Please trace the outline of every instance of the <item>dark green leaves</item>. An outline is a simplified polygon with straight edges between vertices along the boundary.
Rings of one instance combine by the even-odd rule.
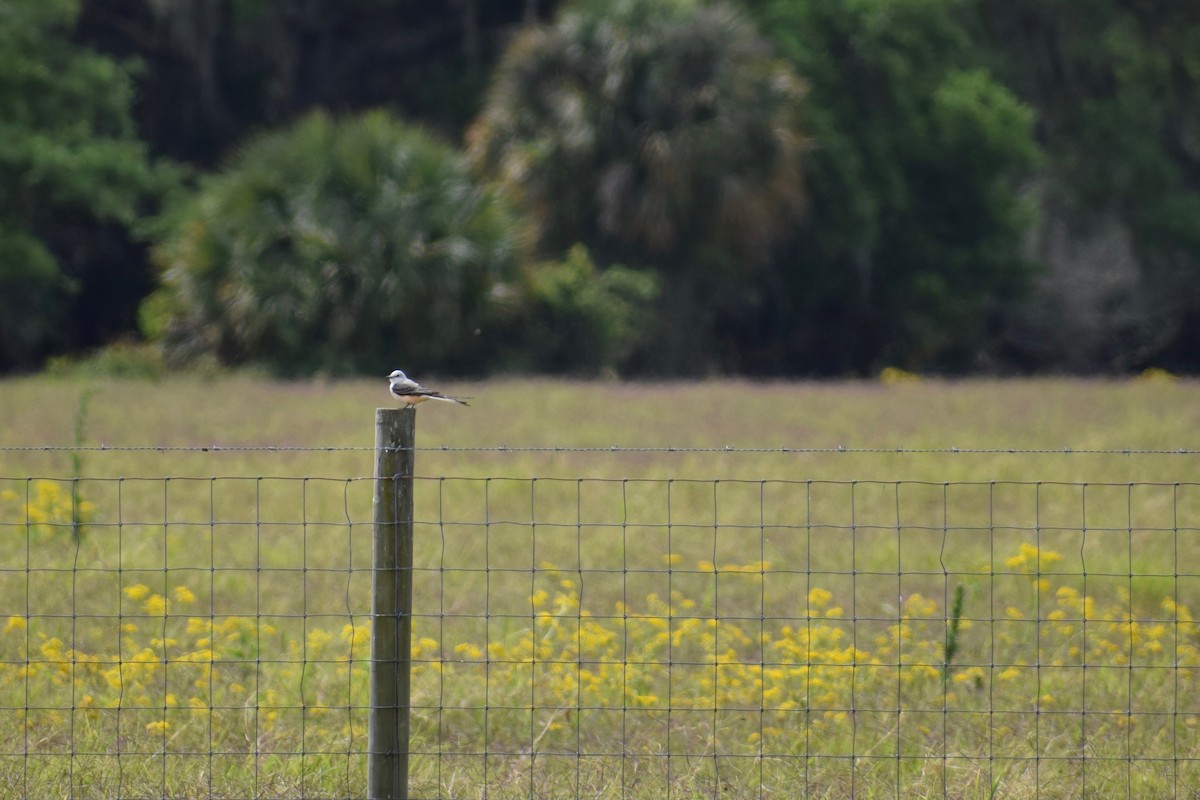
[[[195,198],[168,214],[168,232],[157,251],[165,288],[148,303],[143,316],[177,358],[211,350],[228,363],[259,361],[285,374],[322,371],[339,374],[379,370],[398,362],[415,371],[431,365],[462,368],[471,365],[492,284],[515,269],[515,223],[496,195],[474,183],[459,155],[446,145],[382,112],[341,120],[315,113],[285,131],[263,135],[249,142],[224,170],[203,181]]]
[[[34,365],[47,348],[71,343],[73,336],[88,336],[67,314],[74,289],[83,281],[104,282],[107,266],[90,237],[99,227],[115,225],[118,229],[133,224],[145,205],[174,181],[173,173],[151,165],[144,145],[133,135],[131,67],[76,44],[70,36],[80,5],[72,0],[0,2],[0,368]],[[118,306],[129,301],[112,289],[92,301]],[[90,316],[104,320],[105,307]]]

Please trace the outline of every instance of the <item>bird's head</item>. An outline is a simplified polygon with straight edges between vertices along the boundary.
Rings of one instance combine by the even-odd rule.
[[[404,372],[398,369],[396,369],[388,376],[389,380],[394,383],[400,381],[408,380]]]

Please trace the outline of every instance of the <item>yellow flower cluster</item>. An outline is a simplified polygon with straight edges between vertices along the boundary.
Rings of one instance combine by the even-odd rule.
[[[1138,683],[1192,681],[1192,667],[1200,666],[1199,633],[1188,609],[1168,598],[1158,606],[1159,619],[1148,622],[1134,610],[1128,594],[1119,593],[1103,608],[1068,584],[1054,588],[1038,573],[1063,559],[1061,554],[1024,543],[1005,565],[1030,575],[1028,601],[999,615],[967,607],[958,629],[963,644],[953,664],[944,664],[948,614],[932,599],[916,593],[904,598],[896,619],[869,637],[862,634],[870,621],[848,619],[831,591],[813,586],[794,621],[727,619],[704,614],[695,601],[675,591],[668,599],[650,593],[636,608],[619,603],[607,614],[584,609],[572,580],[530,595],[531,625],[488,643],[458,643],[447,649],[439,687],[454,686],[455,703],[462,708],[500,707],[537,709],[620,710],[654,718],[698,712],[742,711],[740,737],[753,748],[789,748],[812,734],[850,736],[865,729],[855,715],[863,708],[890,708],[893,721],[913,713],[970,712],[986,732],[989,708],[1031,714],[1052,706],[1123,715],[1119,725],[1130,725],[1129,664],[1160,667],[1135,673]],[[699,562],[696,568],[760,579],[768,564],[725,565]],[[579,736],[579,731],[556,719],[542,735]],[[1085,698],[1079,683],[1085,662],[1093,670]],[[498,722],[502,715],[492,712],[499,736],[523,726]],[[426,659],[438,642],[423,638],[420,648]],[[974,637],[980,616],[988,621],[988,633]]]
[[[24,717],[27,732],[49,731],[62,722],[61,714],[48,709],[70,708],[71,698],[88,719],[100,719],[104,712],[122,711],[126,719],[139,718],[146,734],[171,735],[181,751],[206,748],[210,729],[243,741],[250,731],[257,737],[275,735],[286,741],[295,731],[274,732],[284,710],[299,709],[312,718],[336,708],[347,709],[347,687],[356,687],[362,703],[366,695],[370,629],[364,624],[346,624],[338,636],[316,628],[303,641],[288,637],[266,621],[244,616],[196,616],[185,611],[198,600],[194,589],[178,584],[161,595],[142,583],[123,587],[122,594],[135,608],[114,631],[119,645],[114,651],[91,652],[70,647],[62,638],[35,629],[46,620],[10,615],[3,630],[8,639],[3,652],[11,653],[0,666],[0,701],[12,707],[30,706]],[[365,728],[358,721],[327,728],[307,726],[306,741],[345,742],[352,735],[365,735]],[[130,711],[141,711],[141,717],[130,717]]]
[[[910,593],[891,614],[852,618],[834,592],[816,585],[798,597],[794,618],[714,616],[707,601],[675,591],[601,609],[583,607],[576,581],[547,566],[528,598],[529,617],[496,627],[488,640],[440,642],[420,629],[430,618],[418,617],[412,652],[413,736],[446,737],[461,744],[480,729],[498,752],[537,748],[609,747],[612,735],[626,736],[626,748],[657,746],[651,733],[639,740],[638,728],[694,739],[685,749],[719,749],[722,753],[795,754],[805,747],[846,754],[868,740],[914,752],[939,745],[956,725],[964,741],[989,741],[992,748],[1020,747],[1024,737],[994,736],[990,724],[1011,732],[1037,715],[1040,738],[1067,741],[1080,728],[1076,711],[1087,711],[1095,738],[1111,727],[1127,745],[1143,714],[1180,713],[1182,725],[1200,726],[1200,720],[1169,705],[1200,677],[1200,632],[1189,608],[1174,597],[1136,600],[1123,591],[1099,598],[1068,582],[1051,586],[1040,571],[1062,556],[1024,544],[1005,564],[1028,578],[1024,589],[990,600],[977,591],[967,594],[954,664],[944,664],[949,612],[930,597]],[[260,618],[192,613],[198,594],[193,587],[129,585],[121,591],[130,613],[113,624],[115,648],[86,652],[47,632],[55,620],[9,615],[1,635],[0,706],[24,708],[25,736],[50,735],[71,714],[103,733],[106,714],[120,708],[121,736],[136,719],[139,734],[167,751],[311,750],[344,751],[365,745],[370,627],[353,619],[339,629],[279,629]],[[697,565],[760,587],[770,564],[720,565]],[[1138,744],[1154,753],[1155,739]]]
[[[35,480],[27,494],[19,494],[11,489],[0,492],[0,501],[20,504],[24,512],[24,519],[31,533],[47,537],[59,532],[70,532],[76,525],[86,522],[95,509],[94,504],[73,495],[69,484],[62,481]]]

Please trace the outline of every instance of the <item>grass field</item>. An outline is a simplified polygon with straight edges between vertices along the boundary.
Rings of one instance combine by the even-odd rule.
[[[412,788],[413,797],[984,797],[1183,796],[1200,778],[1200,633],[1191,619],[1200,602],[1200,455],[1061,452],[1200,449],[1197,385],[1189,381],[1092,381],[618,384],[515,379],[437,387],[476,397],[470,409],[428,404],[418,410]],[[36,377],[0,383],[0,797],[353,797],[365,794],[373,422],[387,382],[277,383],[243,376],[146,382]],[[21,446],[72,445],[147,446],[147,450],[21,450]],[[847,449],[843,452],[744,452],[746,448]],[[998,452],[860,452],[957,448]]]

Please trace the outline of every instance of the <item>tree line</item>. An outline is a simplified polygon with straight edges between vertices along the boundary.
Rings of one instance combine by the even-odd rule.
[[[167,363],[259,364],[284,375],[375,372],[399,359],[410,369],[479,374],[498,370],[637,375],[866,375],[888,366],[947,373],[1124,372],[1155,366],[1195,372],[1200,355],[1200,4],[1130,0],[496,0],[433,4],[407,0],[9,0],[0,14],[0,370],[35,369],[49,357],[136,339]]]

